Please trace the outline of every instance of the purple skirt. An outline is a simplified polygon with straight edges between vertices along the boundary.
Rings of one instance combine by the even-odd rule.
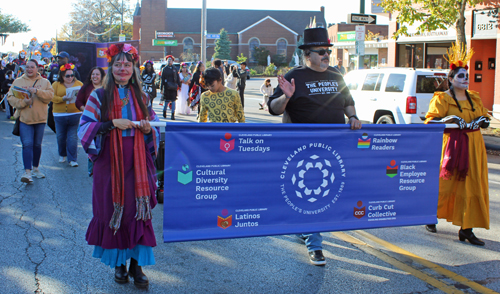
[[[152,247],[156,246],[156,240],[151,220],[144,221],[135,219],[136,209],[133,150],[134,142],[134,137],[123,137],[123,154],[125,182],[124,193],[124,210],[121,222],[121,226],[116,233],[110,228],[109,223],[114,210],[112,198],[111,169],[110,148],[106,145],[110,144],[110,138],[108,135],[104,141],[99,158],[94,163],[93,187],[92,192],[93,217],[89,225],[86,235],[86,239],[89,245],[96,245],[106,249],[133,249],[137,244]],[[146,154],[151,209],[155,207],[157,203],[155,195],[156,187],[156,172],[151,154]]]

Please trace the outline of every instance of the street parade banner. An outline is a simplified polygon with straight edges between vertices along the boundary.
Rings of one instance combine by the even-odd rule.
[[[445,125],[363,125],[362,130],[350,130],[348,125],[322,124],[258,124],[176,123],[166,125],[165,141],[164,242],[171,242],[276,235],[429,224],[436,222],[440,162],[442,138]]]

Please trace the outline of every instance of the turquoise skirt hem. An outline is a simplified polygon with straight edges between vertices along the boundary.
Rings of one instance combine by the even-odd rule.
[[[154,265],[155,261],[153,251],[151,246],[137,245],[132,249],[105,249],[99,246],[94,246],[93,258],[100,258],[103,263],[113,268],[122,265],[126,265],[126,261],[131,258],[133,258],[138,261],[138,265],[141,266]]]

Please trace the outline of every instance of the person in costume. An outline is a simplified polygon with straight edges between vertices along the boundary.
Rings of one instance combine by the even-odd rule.
[[[199,105],[201,94],[207,90],[200,84],[200,79],[202,76],[202,74],[205,70],[205,66],[203,62],[199,61],[198,61],[194,70],[194,72],[189,88],[189,94],[192,101],[191,102],[190,107],[193,111],[195,107],[198,107],[198,114],[200,111],[200,107]]]
[[[148,95],[151,100],[151,104],[156,96],[157,96],[156,79],[157,76],[154,70],[153,63],[152,61],[148,60],[142,65],[141,70],[141,75],[143,86],[143,91]]]
[[[47,58],[48,60],[52,59],[53,56],[51,52],[50,52],[53,46],[47,42],[46,42],[42,44],[41,53],[43,59]]]
[[[166,113],[169,103],[171,106],[171,119],[175,121],[175,111],[177,96],[177,90],[180,86],[180,82],[178,74],[173,64],[174,58],[172,55],[169,55],[164,58],[167,62],[167,65],[163,68],[161,76],[161,82],[160,87],[162,96],[162,100],[165,102],[163,110],[163,117],[166,118]]]
[[[34,58],[35,52],[40,50],[41,48],[41,47],[36,37],[33,37],[29,43],[27,50],[27,57],[30,58]]]
[[[52,84],[54,90],[53,107],[53,114],[55,123],[57,140],[59,157],[59,163],[64,163],[67,159],[71,167],[78,167],[77,158],[78,141],[77,132],[81,114],[81,112],[75,105],[76,99],[68,95],[67,88],[80,87],[84,84],[76,79],[74,70],[76,65],[69,63],[60,67],[59,72],[58,80]]]
[[[189,85],[191,84],[191,80],[192,76],[187,67],[187,64],[183,62],[180,66],[179,77],[180,82],[181,80],[181,86],[178,92],[178,97],[179,101],[178,106],[176,110],[176,114],[188,115],[190,114],[189,101]]]
[[[454,44],[448,51],[448,57],[444,56],[450,64],[450,71],[448,75],[449,90],[442,92],[435,92],[429,106],[425,123],[455,123],[460,127],[455,129],[450,128],[445,130],[443,138],[437,217],[444,219],[460,227],[458,235],[460,241],[468,240],[471,244],[483,246],[484,242],[476,237],[472,231],[473,228],[482,228],[489,229],[489,195],[487,158],[485,146],[482,135],[479,129],[488,127],[489,123],[488,111],[483,105],[478,92],[468,90],[469,83],[468,62],[474,53],[472,49],[468,51]],[[427,225],[426,229],[431,232],[437,233],[436,225]]]
[[[149,121],[158,121],[148,97],[142,90],[139,71],[136,65],[139,59],[137,50],[129,44],[118,43],[110,46],[106,53],[109,65],[102,87],[93,91],[88,100],[80,122],[79,136],[84,149],[94,163],[94,177],[92,195],[93,216],[86,234],[86,239],[89,245],[94,245],[93,257],[99,258],[105,264],[115,269],[114,281],[118,283],[127,283],[130,275],[137,287],[148,287],[149,281],[141,266],[154,265],[155,261],[152,248],[157,245],[151,220],[152,216],[151,210],[156,206],[156,172],[154,164],[159,138],[159,129],[151,127]],[[130,259],[130,265],[127,271],[127,259]],[[140,121],[138,126],[131,121]]]
[[[207,116],[211,122],[234,123],[234,122],[245,123],[245,118],[243,108],[241,104],[241,100],[237,91],[225,87],[221,71],[217,68],[212,67],[204,71],[203,75],[202,82],[208,90],[202,94],[200,99],[201,107],[199,115],[198,122],[207,122]]]

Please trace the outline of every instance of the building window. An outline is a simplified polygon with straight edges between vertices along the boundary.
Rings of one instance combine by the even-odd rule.
[[[286,56],[287,54],[287,41],[284,39],[279,39],[277,43],[277,55]]]
[[[249,52],[250,62],[256,62],[255,58],[254,57],[254,50],[255,48],[260,46],[260,43],[258,39],[256,38],[251,38],[249,42]]]
[[[193,46],[194,42],[193,39],[188,37],[183,40],[183,52],[193,52]]]

